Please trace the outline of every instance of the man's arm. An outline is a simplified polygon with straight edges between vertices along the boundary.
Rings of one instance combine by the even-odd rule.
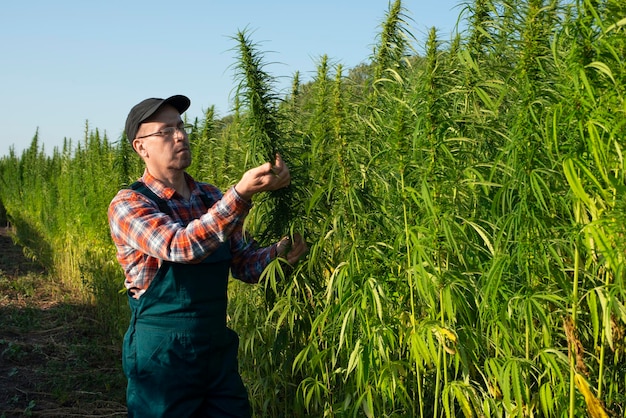
[[[162,260],[183,263],[199,262],[228,239],[234,230],[241,226],[251,206],[239,197],[231,187],[204,215],[185,226],[181,225],[170,216],[161,212],[155,203],[146,197],[131,190],[123,190],[118,193],[109,206],[109,223],[112,237],[117,246],[132,249]]]

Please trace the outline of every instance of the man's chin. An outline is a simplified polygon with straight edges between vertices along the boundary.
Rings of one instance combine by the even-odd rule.
[[[182,170],[186,169],[191,165],[192,159],[190,155],[188,157],[184,158],[180,158],[176,164],[178,169]]]

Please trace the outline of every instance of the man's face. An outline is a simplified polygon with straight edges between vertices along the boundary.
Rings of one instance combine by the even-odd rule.
[[[179,113],[173,106],[165,105],[149,118],[141,124],[137,133],[137,137],[133,142],[133,146],[138,153],[144,160],[149,169],[153,172],[159,172],[173,170],[183,170],[190,166],[191,162],[191,155],[188,136],[182,128],[183,124]],[[174,128],[176,127],[180,128],[167,135],[160,135],[161,131],[167,128]],[[143,136],[144,138],[136,139]]]

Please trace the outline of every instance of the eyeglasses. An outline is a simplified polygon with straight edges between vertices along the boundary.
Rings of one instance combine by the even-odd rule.
[[[176,131],[180,131],[186,134],[191,134],[193,130],[193,125],[182,125],[184,126],[171,127],[167,127],[153,133],[146,135],[135,137],[135,139],[141,139],[146,138],[152,136],[169,137],[173,135]]]

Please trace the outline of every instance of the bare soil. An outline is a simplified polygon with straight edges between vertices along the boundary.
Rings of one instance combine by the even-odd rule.
[[[11,417],[103,417],[126,416],[125,399],[125,380],[121,369],[119,341],[114,341],[103,332],[96,319],[94,306],[83,303],[36,263],[25,257],[21,247],[14,245],[9,228],[0,228],[0,418]]]

